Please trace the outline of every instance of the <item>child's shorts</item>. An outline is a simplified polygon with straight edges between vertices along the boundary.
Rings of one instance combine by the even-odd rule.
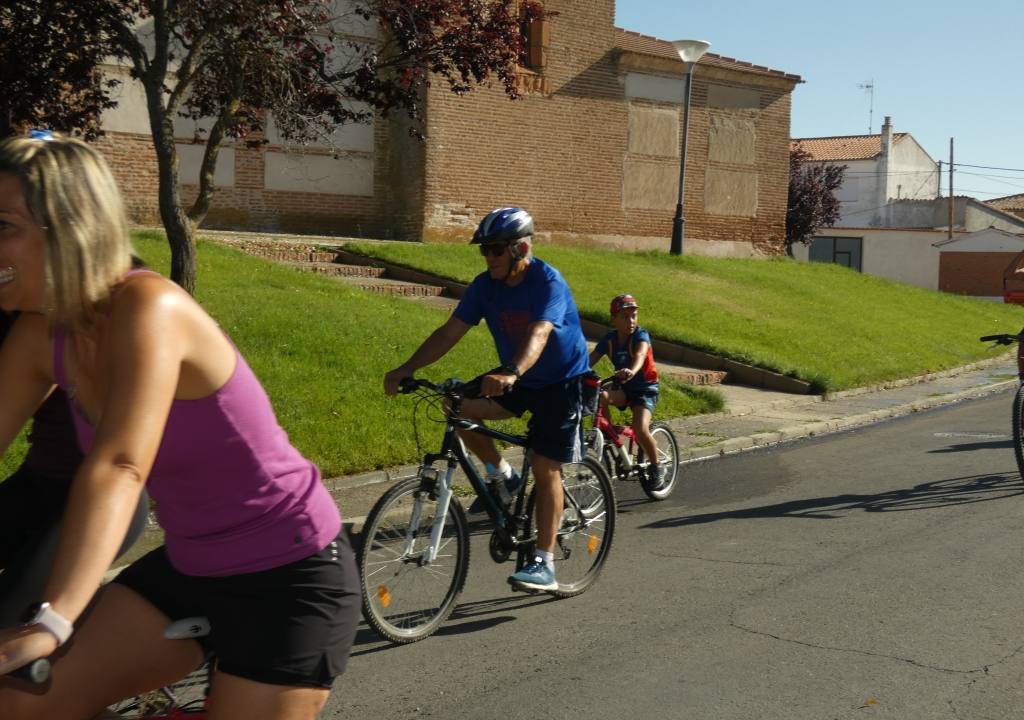
[[[636,389],[623,388],[627,401],[629,407],[641,406],[653,413],[660,397],[660,389],[658,385],[653,385],[646,388]]]

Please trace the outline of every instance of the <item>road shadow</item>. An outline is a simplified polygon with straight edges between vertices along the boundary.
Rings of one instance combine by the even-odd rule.
[[[929,450],[926,452],[936,454],[962,452],[968,452],[981,450],[998,449],[1011,449],[1013,446],[1013,442],[1010,438],[1005,440],[980,442],[963,443],[949,446],[944,448]]]
[[[662,519],[642,526],[641,529],[658,529],[710,523],[722,520],[782,518],[811,519],[836,519],[854,512],[890,512],[934,509],[1008,498],[1024,494],[1024,484],[1016,470],[1000,474],[994,473],[953,478],[924,483],[905,489],[900,489],[872,494],[847,494],[790,501],[751,508]]]
[[[433,635],[440,636],[454,636],[483,631],[517,619],[515,613],[531,606],[557,601],[553,596],[546,594],[531,595],[518,594],[459,604],[446,621]],[[364,620],[360,621],[350,657],[369,654],[400,647],[382,638]]]

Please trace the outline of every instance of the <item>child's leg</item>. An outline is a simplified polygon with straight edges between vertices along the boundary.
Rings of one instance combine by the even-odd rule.
[[[631,406],[633,418],[632,426],[638,443],[643,450],[646,457],[649,461],[657,462],[657,449],[655,441],[650,431],[650,425],[652,414],[650,410],[643,404],[636,403]]]
[[[613,389],[602,391],[602,402],[606,410],[609,403],[621,409],[625,407],[627,403],[627,399],[624,391],[620,389],[617,388]]]

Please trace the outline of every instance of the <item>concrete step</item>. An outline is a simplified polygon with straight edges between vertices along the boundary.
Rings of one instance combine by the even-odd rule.
[[[367,291],[376,293],[408,297],[440,297],[445,291],[444,287],[413,283],[381,277],[376,278],[355,276],[339,276],[337,278]]]
[[[303,262],[297,261],[281,261],[285,264],[300,270],[321,274],[335,276],[370,278],[380,278],[386,273],[385,268],[360,265],[350,265],[337,263],[332,260],[328,261],[307,261]]]
[[[686,366],[666,361],[655,360],[660,375],[668,375],[680,381],[694,385],[719,385],[727,380],[728,375],[727,371],[700,369]]]

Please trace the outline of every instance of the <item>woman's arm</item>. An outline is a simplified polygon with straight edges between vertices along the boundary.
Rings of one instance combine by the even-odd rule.
[[[189,314],[178,292],[164,280],[154,277],[134,280],[119,289],[99,353],[99,374],[91,388],[100,394],[96,397],[98,422],[94,441],[74,478],[55,561],[42,600],[48,601],[60,613],[73,622],[88,604],[115,557],[159,449],[170,408],[178,388],[182,363],[191,346]]]

